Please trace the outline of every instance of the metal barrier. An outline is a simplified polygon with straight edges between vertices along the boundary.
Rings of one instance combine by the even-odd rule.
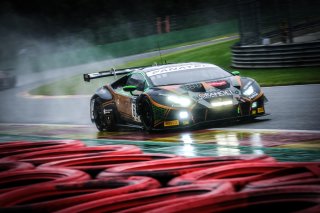
[[[258,45],[238,46],[236,45],[232,47],[232,67],[239,68],[268,68],[291,67],[320,66],[320,41],[316,41],[312,42],[287,44]]]

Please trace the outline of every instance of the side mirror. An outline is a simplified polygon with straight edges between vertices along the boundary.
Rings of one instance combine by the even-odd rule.
[[[231,73],[236,76],[239,76],[240,74],[240,72],[238,71],[232,71]]]
[[[131,95],[135,95],[133,93],[131,93],[137,89],[137,87],[132,85],[126,85],[128,86],[124,86],[123,89],[124,91],[129,92],[130,92]]]

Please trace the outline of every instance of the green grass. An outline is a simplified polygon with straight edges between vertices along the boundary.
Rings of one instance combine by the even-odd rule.
[[[187,50],[185,50],[168,54],[162,55],[162,60],[159,56],[131,62],[124,66],[140,66],[149,65],[155,63],[155,62],[159,64],[163,61],[167,61],[169,63],[188,62],[192,61],[213,63],[226,69],[230,68],[229,66],[231,62],[231,55],[230,48],[235,42],[235,40],[232,41],[224,42],[218,44],[210,45],[203,47],[199,47]]]
[[[240,71],[240,75],[245,76],[251,77],[255,79],[259,82],[261,86],[275,86],[284,85],[305,84],[320,83],[320,67],[287,68],[261,69],[237,69],[230,67],[231,63],[231,53],[230,48],[237,40],[230,41],[221,43],[177,52],[165,55],[162,56],[162,61],[166,61],[170,63],[195,61],[200,62],[206,62],[215,64],[222,67],[227,70],[231,71],[236,70]],[[158,57],[154,57],[132,62],[125,65],[128,66],[140,66],[147,65],[155,63],[153,62],[161,63],[161,59]]]
[[[303,68],[259,69],[235,69],[240,71],[240,76],[247,76],[255,79],[263,86],[291,85],[296,84],[307,84],[320,83],[320,67],[305,67]],[[168,54],[162,55],[162,60],[165,60],[170,63],[185,62],[189,62],[191,61],[212,63],[222,67],[227,70],[231,71],[236,70],[230,67],[231,61],[231,54],[230,47],[239,40],[231,40],[233,41],[224,42],[217,44],[200,47]],[[86,94],[92,94],[96,88],[113,80],[113,77],[95,80],[90,83],[87,83],[82,80],[82,76],[76,76],[70,79],[65,79],[38,88],[31,91],[30,93],[36,95],[63,95]],[[158,57],[154,57],[136,61],[123,65],[125,67],[151,65],[155,62],[161,65],[161,59]]]

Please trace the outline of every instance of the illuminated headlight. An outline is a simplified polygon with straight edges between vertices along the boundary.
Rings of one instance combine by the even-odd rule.
[[[252,104],[252,108],[257,108],[257,102],[253,102]]]
[[[189,116],[188,112],[184,111],[180,111],[182,112],[179,112],[179,118],[182,119],[187,119]]]
[[[219,107],[223,106],[232,105],[233,103],[233,101],[231,100],[227,100],[229,101],[225,101],[213,102],[212,101],[211,106],[215,107]]]
[[[187,107],[190,106],[191,102],[191,100],[189,98],[176,96],[168,96],[168,101],[177,105],[179,105],[183,107]]]
[[[254,93],[254,89],[252,85],[248,87],[243,93],[245,96],[249,96],[253,94]]]

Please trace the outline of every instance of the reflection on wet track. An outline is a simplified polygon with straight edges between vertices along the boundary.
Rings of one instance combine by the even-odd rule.
[[[267,154],[283,161],[320,161],[320,131],[300,131],[278,130],[253,130],[231,129],[206,129],[190,131],[163,132],[147,133],[142,131],[129,129],[116,132],[106,132],[100,133],[92,126],[49,125],[32,125],[2,124],[0,127],[0,141],[24,140],[63,139],[80,139],[86,141],[89,145],[104,144],[113,144],[117,143],[128,144],[134,144],[140,146],[145,152],[170,153],[187,156],[217,156],[247,154]]]

